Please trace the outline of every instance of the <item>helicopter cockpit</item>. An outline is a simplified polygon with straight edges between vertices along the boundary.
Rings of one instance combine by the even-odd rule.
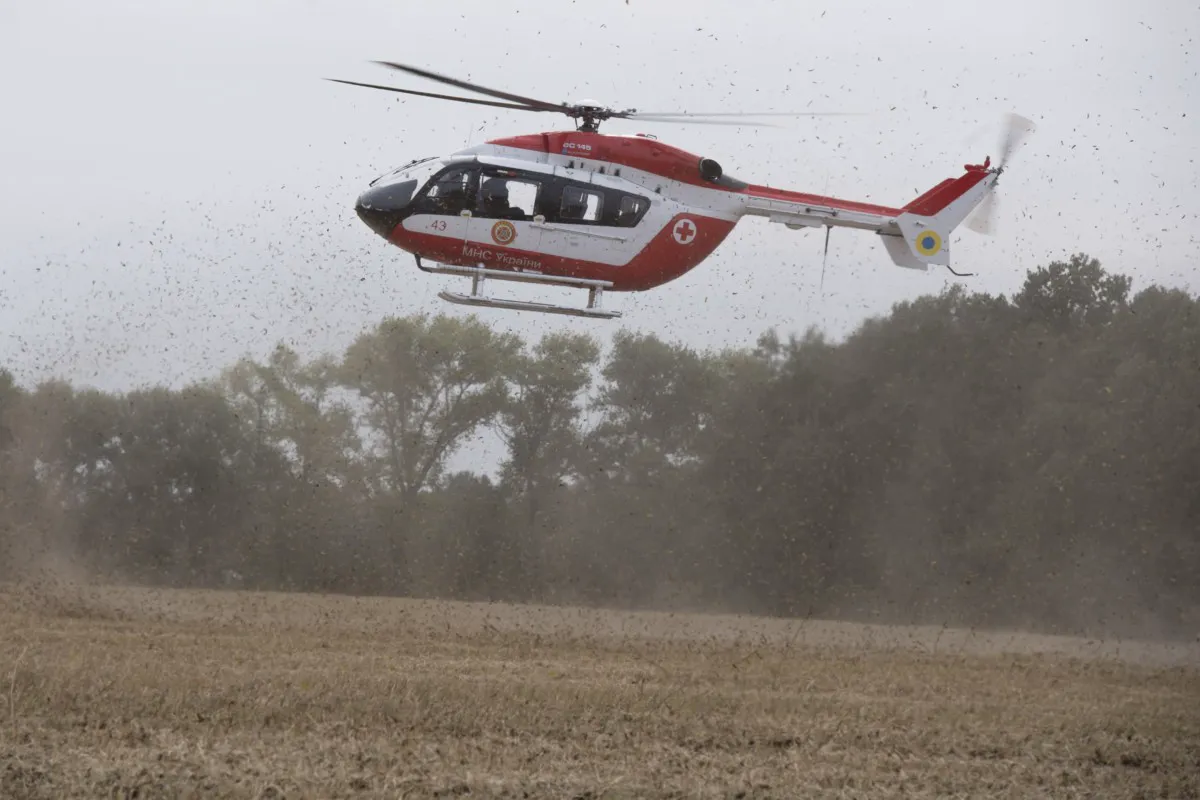
[[[355,209],[359,216],[373,231],[386,238],[402,216],[416,194],[443,166],[442,160],[435,157],[414,160],[371,181],[368,189],[361,194],[356,202]]]
[[[522,221],[540,220],[550,223],[628,228],[636,226],[650,206],[650,199],[644,195],[557,175],[544,166],[512,165],[474,158],[459,161],[435,158],[411,163],[377,178],[357,200],[356,210],[361,219],[377,233],[387,239],[402,219],[413,214],[457,217],[465,213],[477,218]]]

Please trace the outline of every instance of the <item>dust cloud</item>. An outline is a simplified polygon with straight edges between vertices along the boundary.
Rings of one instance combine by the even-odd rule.
[[[530,343],[469,316],[391,318],[364,332],[343,353],[305,356],[281,344],[263,363],[246,358],[195,386],[108,393],[51,381],[31,388],[0,380],[1,578],[26,584],[39,602],[80,609],[95,585],[281,591],[832,620],[861,623],[1007,630],[1106,639],[1196,640],[1200,626],[1200,428],[1194,424],[1200,350],[1200,299],[1155,285],[1134,293],[1130,281],[1082,254],[1032,271],[1013,297],[968,294],[959,288],[903,304],[836,343],[815,330],[787,338],[767,330],[754,348],[706,353],[659,337],[618,331],[607,341],[563,331]],[[450,469],[455,453],[483,432],[504,443],[503,458],[490,472]]]

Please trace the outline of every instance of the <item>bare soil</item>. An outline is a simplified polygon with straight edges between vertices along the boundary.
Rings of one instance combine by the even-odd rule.
[[[1200,797],[1200,645],[1109,642],[1030,635],[761,619],[239,592],[168,591],[45,584],[0,587],[0,798],[210,797],[214,798],[601,797]]]

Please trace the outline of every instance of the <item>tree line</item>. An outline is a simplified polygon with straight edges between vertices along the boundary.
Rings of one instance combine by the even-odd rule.
[[[266,360],[243,359],[211,379],[177,390],[156,387],[112,394],[53,380],[25,388],[0,371],[0,579],[20,579],[49,555],[68,557],[99,579],[158,585],[271,589],[721,611],[1148,635],[1196,635],[1200,612],[1200,297],[1154,285],[1133,294],[1131,281],[1082,254],[1031,271],[1011,298],[953,288],[893,307],[836,343],[812,328],[801,336],[764,332],[755,347],[705,353],[658,337],[619,331],[607,344],[568,329],[528,342],[469,317],[424,315],[385,319],[339,354],[306,358],[282,344]],[[449,458],[483,430],[505,445],[497,475],[448,469]]]

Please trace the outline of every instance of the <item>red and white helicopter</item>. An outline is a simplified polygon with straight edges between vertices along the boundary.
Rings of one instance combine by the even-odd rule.
[[[744,215],[760,216],[794,229],[844,227],[876,232],[895,265],[924,271],[932,264],[949,266],[950,234],[991,193],[1020,134],[1032,128],[1032,122],[1012,114],[999,164],[965,165],[965,174],[941,182],[902,207],[889,207],[749,184],[726,173],[718,162],[671,146],[643,133],[631,136],[599,134],[599,123],[611,118],[645,121],[744,125],[733,117],[822,116],[820,112],[749,114],[640,113],[635,110],[618,111],[587,101],[578,104],[552,103],[491,89],[396,62],[373,62],[498,99],[482,100],[337,79],[339,83],[500,108],[563,114],[577,121],[575,131],[553,131],[497,139],[443,156],[415,160],[372,181],[354,206],[361,219],[388,242],[414,255],[420,270],[471,277],[471,295],[440,291],[444,300],[467,305],[611,318],[621,314],[601,307],[602,291],[641,291],[661,286],[694,268],[716,249]],[[484,296],[485,278],[585,289],[590,293],[586,309]],[[981,209],[981,223],[967,226],[986,233],[991,208]]]

